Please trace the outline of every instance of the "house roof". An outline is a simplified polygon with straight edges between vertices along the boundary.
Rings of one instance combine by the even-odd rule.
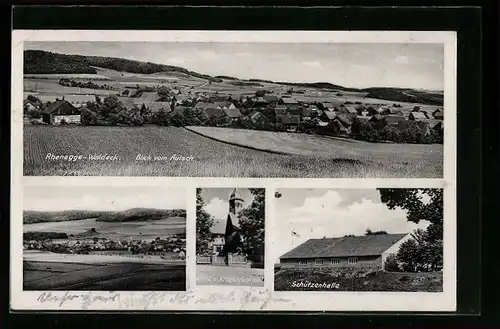
[[[348,126],[352,125],[351,119],[350,121],[345,114],[337,114],[334,120],[337,120],[341,122],[344,126]]]
[[[377,115],[373,115],[370,119],[370,121],[379,121],[384,119],[385,117],[384,115],[376,114]]]
[[[206,113],[207,117],[211,118],[212,117],[221,117],[225,116],[225,114],[224,110],[221,109],[216,107],[211,107],[204,109],[205,113]]]
[[[276,95],[265,95],[264,98],[266,101],[271,102],[277,102],[279,99],[280,98]]]
[[[347,111],[347,112],[352,114],[356,114],[358,113],[357,108],[355,105],[347,104],[348,105],[343,105],[343,106]]]
[[[370,118],[371,117],[359,115],[355,117],[357,118],[356,119],[361,122],[368,122]]]
[[[297,115],[277,115],[276,117],[276,121],[279,122],[281,122],[283,124],[298,124],[300,120],[300,117]]]
[[[72,107],[74,107],[72,104],[65,100],[59,100],[55,102],[48,104],[43,110],[43,112],[48,114],[52,113],[58,109],[60,107],[66,104]]]
[[[426,113],[420,112],[411,112],[410,115],[411,116],[415,119],[427,119],[426,115],[424,114]]]
[[[324,111],[323,111],[325,115],[326,115],[329,120],[331,120],[335,119],[335,118],[337,115],[338,114],[332,111],[328,111],[326,110]]]
[[[338,257],[374,256],[380,255],[389,248],[408,234],[382,234],[380,235],[372,235],[334,238],[314,239],[307,240],[307,241],[281,256],[280,259],[307,258]]]
[[[241,112],[236,108],[226,108],[222,110],[226,113],[226,114],[228,117],[233,118],[237,118],[242,116]]]
[[[213,103],[203,102],[198,102],[197,104],[196,102],[195,108],[201,108],[205,110],[209,108],[217,108],[217,105]]]
[[[420,121],[428,123],[431,128],[432,128],[439,124],[442,124],[442,120],[432,119],[422,119],[424,120],[420,120]]]
[[[252,113],[248,116],[252,121],[253,121],[261,119],[265,121],[269,121],[266,116],[264,116],[261,112],[257,111]]]
[[[295,99],[291,97],[283,97],[281,98],[283,102],[283,103],[289,105],[294,104],[298,104],[298,101]]]
[[[404,121],[407,119],[403,116],[397,115],[386,115],[385,118],[387,123],[396,123],[400,121]]]

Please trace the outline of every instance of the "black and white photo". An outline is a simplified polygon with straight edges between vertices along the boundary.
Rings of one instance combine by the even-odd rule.
[[[24,44],[23,102],[15,105],[23,111],[24,161],[23,169],[26,176],[140,176],[346,178],[443,178],[444,110],[444,43],[350,43],[334,42],[312,43],[204,42],[131,42],[29,41]]]
[[[196,279],[197,285],[260,286],[264,286],[265,212],[265,189],[261,188],[197,188],[196,197]]]
[[[88,186],[46,186],[25,186],[24,197],[23,230],[23,290],[85,290],[108,291],[186,291],[186,223],[185,194],[182,189],[173,189],[144,186],[124,187]]]
[[[389,189],[376,189],[282,189],[277,193],[276,206],[276,240],[275,249],[278,256],[275,260],[274,287],[275,291],[376,291],[443,292],[443,189]]]

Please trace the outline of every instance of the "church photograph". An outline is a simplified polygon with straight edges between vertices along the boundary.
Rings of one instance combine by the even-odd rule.
[[[419,292],[443,292],[443,189],[278,189],[275,194],[275,219],[271,249],[274,265],[274,291],[396,291]]]
[[[196,285],[258,286],[264,286],[265,192],[265,188],[197,188],[196,194]]]

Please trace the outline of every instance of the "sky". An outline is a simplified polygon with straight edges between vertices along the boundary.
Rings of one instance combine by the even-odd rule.
[[[35,49],[68,54],[74,54],[116,57],[179,66],[199,73],[213,75],[227,75],[245,79],[252,78],[292,82],[328,82],[348,87],[362,88],[371,87],[404,87],[421,89],[444,90],[444,44],[380,43],[233,43],[211,42],[57,42],[25,42],[25,49]]]
[[[151,186],[116,187],[104,186],[24,186],[24,210],[50,211],[73,210],[93,210],[116,211],[139,207],[144,208],[169,209],[186,209],[185,194],[184,189],[151,187]]]
[[[406,220],[406,211],[402,209],[389,210],[385,204],[381,203],[379,192],[375,189],[279,189],[281,197],[275,199],[275,229],[274,262],[278,262],[279,257],[290,250],[311,238],[334,237],[341,237],[348,234],[363,235],[368,228],[374,231],[383,230],[389,233],[411,233],[414,229],[421,228],[425,229],[430,223],[426,221],[420,221],[418,225]]]
[[[202,188],[202,197],[205,203],[206,203],[205,210],[217,220],[225,220],[229,211],[229,198],[234,188]],[[253,201],[254,197],[247,188],[240,188],[238,189],[243,200],[243,208],[246,208]]]

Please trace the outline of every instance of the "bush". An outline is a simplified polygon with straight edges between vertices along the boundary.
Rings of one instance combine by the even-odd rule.
[[[401,268],[399,266],[396,256],[391,254],[391,255],[388,256],[384,264],[384,269],[385,271],[394,272],[401,272]]]

